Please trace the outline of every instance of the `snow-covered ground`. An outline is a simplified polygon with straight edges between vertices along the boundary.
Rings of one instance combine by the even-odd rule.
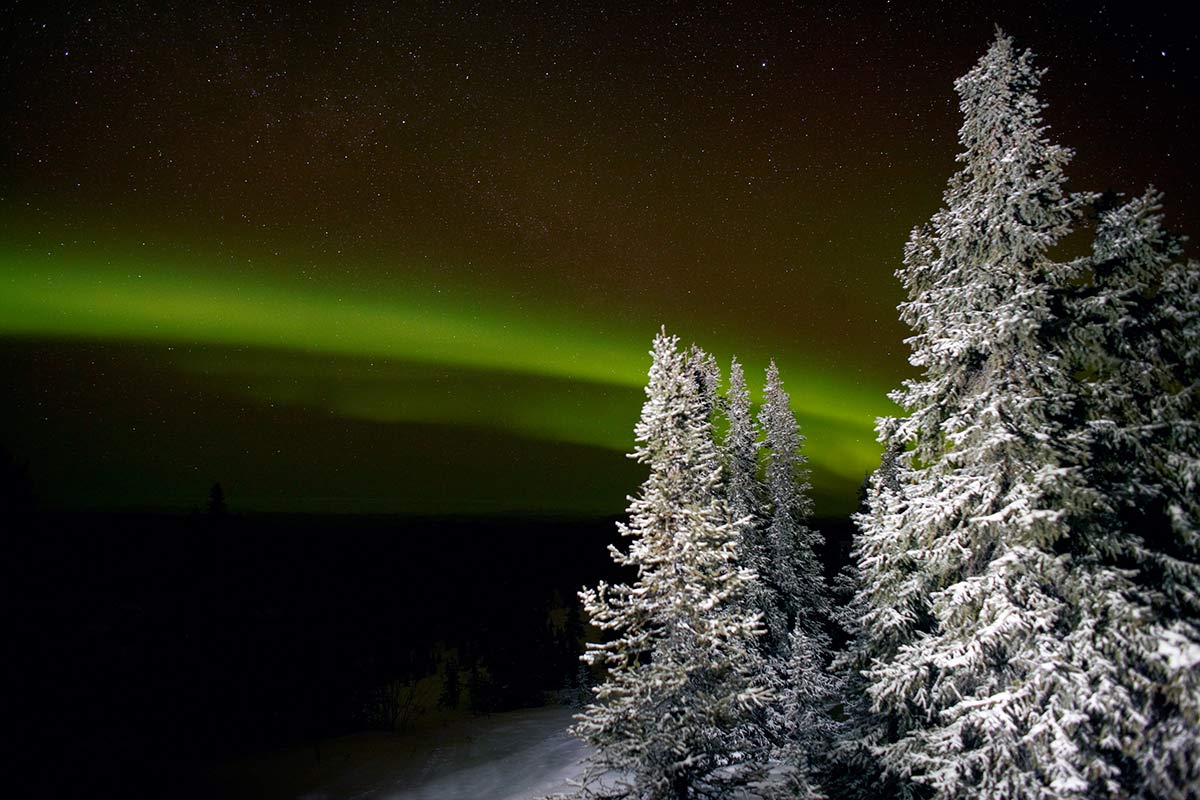
[[[567,788],[567,780],[581,772],[578,763],[586,751],[584,745],[567,734],[572,712],[561,708],[541,708],[461,719],[400,736],[378,733],[357,734],[323,742],[319,762],[313,748],[298,748],[230,765],[216,775],[221,796],[315,800],[344,800],[374,798],[381,800],[532,800]]]

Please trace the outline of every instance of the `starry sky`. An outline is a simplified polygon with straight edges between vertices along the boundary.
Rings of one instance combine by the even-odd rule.
[[[200,505],[212,481],[221,480],[235,510],[448,514],[617,514],[642,475],[628,458],[653,334],[661,325],[727,360],[736,353],[758,385],[768,358],[776,357],[808,443],[818,515],[845,514],[878,455],[872,420],[893,410],[884,394],[908,374],[895,276],[908,231],[933,213],[955,162],[958,115],[952,84],[985,51],[997,23],[1040,57],[1051,137],[1076,149],[1071,188],[1138,192],[1151,182],[1166,193],[1168,222],[1186,232],[1200,203],[1195,135],[1200,37],[1163,5],[1090,3],[899,3],[579,5],[572,3],[25,3],[9,4],[0,22],[6,107],[0,139],[0,444],[28,466],[41,504],[52,508],[187,508]]]

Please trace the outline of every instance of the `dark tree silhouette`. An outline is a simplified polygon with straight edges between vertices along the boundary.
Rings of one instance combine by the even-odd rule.
[[[461,681],[458,662],[456,657],[452,656],[445,663],[442,687],[438,702],[439,707],[452,710],[458,707],[460,700]]]
[[[27,462],[18,460],[4,445],[0,444],[0,513],[25,513],[33,510],[34,504],[33,486]]]
[[[225,494],[220,482],[215,482],[209,491],[206,509],[207,513],[213,517],[223,517],[227,515],[228,511]]]

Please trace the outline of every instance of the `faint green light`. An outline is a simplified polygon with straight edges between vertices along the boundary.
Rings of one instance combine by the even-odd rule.
[[[312,363],[281,376],[271,357],[241,363],[240,392],[286,404],[325,407],[340,415],[384,421],[427,421],[496,427],[527,436],[628,451],[648,365],[648,344],[657,322],[636,330],[575,312],[564,303],[534,299],[531,309],[465,288],[446,294],[406,285],[367,295],[349,286],[310,286],[258,277],[218,274],[140,258],[131,271],[77,257],[37,257],[0,250],[0,335],[203,344],[443,366],[466,373],[523,376],[509,395],[489,394],[470,379],[461,380],[462,397],[448,398],[443,387],[395,376],[387,381],[345,382],[332,391],[315,391]],[[836,372],[813,370],[804,356],[785,351],[778,360],[807,440],[806,451],[815,470],[855,483],[878,462],[872,427],[875,416],[890,411],[881,387],[866,387]],[[699,342],[720,354],[731,342]],[[753,381],[762,367],[746,366]],[[322,378],[325,386],[336,384],[340,376]]]

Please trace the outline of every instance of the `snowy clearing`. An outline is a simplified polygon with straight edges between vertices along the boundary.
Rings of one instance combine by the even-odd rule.
[[[313,748],[298,748],[230,765],[216,777],[221,796],[315,800],[353,800],[376,798],[391,800],[529,800],[567,789],[567,780],[578,775],[586,746],[566,733],[573,711],[562,708],[540,708],[455,720],[439,727],[401,735],[374,732],[350,735],[321,743],[321,759],[317,762]]]

